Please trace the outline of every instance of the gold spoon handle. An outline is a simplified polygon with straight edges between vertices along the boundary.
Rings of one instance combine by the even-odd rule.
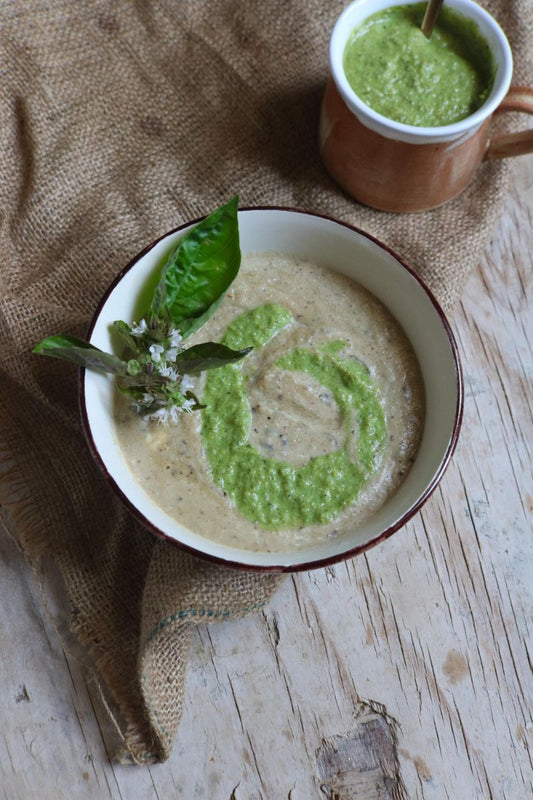
[[[428,0],[424,16],[421,27],[423,33],[429,40],[435,24],[443,3],[443,0]]]

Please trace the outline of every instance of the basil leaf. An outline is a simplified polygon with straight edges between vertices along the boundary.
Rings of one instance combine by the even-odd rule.
[[[120,392],[136,401],[140,401],[143,397],[146,391],[146,387],[136,385],[130,386],[124,383],[121,379],[116,379],[115,385]]]
[[[120,337],[128,349],[133,353],[137,353],[139,349],[139,343],[131,333],[131,327],[123,321],[117,320],[112,323],[112,327]]]
[[[182,373],[193,374],[209,369],[220,367],[233,363],[241,359],[249,353],[252,349],[251,347],[238,351],[232,349],[224,345],[211,342],[206,342],[191,347],[181,352],[176,359],[176,364]]]
[[[194,401],[194,405],[191,408],[192,411],[201,410],[207,407],[206,405],[199,402],[197,396],[190,390],[186,392],[185,397],[186,399],[190,399]]]
[[[149,316],[158,320],[171,319],[184,338],[199,328],[215,310],[214,304],[221,297],[238,273],[241,258],[237,214],[239,197],[235,196],[226,204],[215,210],[182,239],[168,257],[150,307]]]
[[[126,388],[135,390],[142,393],[148,391],[147,384],[141,380],[139,376],[123,375],[122,374],[116,378],[116,384],[121,390]]]
[[[127,363],[112,354],[107,353],[80,339],[69,335],[58,334],[46,338],[33,349],[33,353],[54,357],[74,363],[81,366],[121,375],[127,372]]]
[[[205,313],[195,319],[191,319],[185,320],[180,323],[180,332],[183,339],[186,339],[202,327],[205,322],[214,314],[223,299],[224,295],[222,294],[207,310]]]

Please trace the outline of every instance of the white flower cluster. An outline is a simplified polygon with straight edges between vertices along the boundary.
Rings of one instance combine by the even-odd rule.
[[[181,413],[186,412],[190,413],[194,404],[194,400],[185,400],[184,404],[181,406],[174,404],[167,407],[162,407],[148,416],[150,420],[164,425],[175,424],[178,422]]]
[[[149,346],[148,350],[155,375],[167,379],[158,387],[144,393],[138,406],[139,410],[150,411],[150,407],[155,406],[156,410],[146,415],[148,419],[165,425],[178,422],[180,414],[184,412],[190,413],[196,403],[195,399],[185,397],[194,388],[194,382],[188,374],[181,374],[175,365],[176,359],[181,349],[182,336],[176,328],[170,328],[165,346],[159,343],[154,343]],[[149,327],[143,318],[138,324],[134,323],[130,329],[132,336],[140,337],[149,332]]]
[[[138,325],[134,322],[132,326],[130,327],[130,331],[133,336],[141,336],[148,331],[148,326],[145,320],[146,319],[142,319]]]

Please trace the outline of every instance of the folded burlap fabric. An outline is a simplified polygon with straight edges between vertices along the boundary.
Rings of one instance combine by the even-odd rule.
[[[44,551],[52,555],[64,578],[72,608],[72,628],[90,651],[124,723],[120,760],[147,763],[168,758],[180,716],[191,625],[244,615],[267,602],[277,584],[277,576],[244,573],[207,564],[155,539],[130,518],[97,470],[83,440],[77,408],[76,372],[67,365],[32,355],[31,348],[46,335],[60,331],[82,336],[101,294],[115,274],[146,244],[175,225],[207,213],[237,192],[243,205],[287,205],[325,213],[359,226],[389,244],[420,272],[448,310],[452,309],[485,244],[505,197],[510,171],[508,162],[485,164],[464,196],[433,212],[400,216],[373,211],[349,200],[327,176],[318,157],[317,132],[320,101],[327,74],[327,48],[330,31],[344,4],[299,0],[287,2],[163,0],[134,3],[124,0],[77,3],[55,0],[43,5],[24,0],[4,0],[0,7],[0,34],[2,51],[0,184],[2,195],[1,357],[3,376],[0,402],[3,464],[2,497],[5,517],[27,557],[35,562]],[[515,54],[515,83],[531,82],[533,45],[532,10],[529,0],[485,3],[506,30]]]

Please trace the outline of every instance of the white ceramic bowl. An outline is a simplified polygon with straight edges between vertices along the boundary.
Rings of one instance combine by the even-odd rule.
[[[80,403],[86,436],[93,455],[126,505],[148,529],[178,545],[217,562],[249,569],[291,571],[319,567],[353,556],[385,539],[403,525],[420,508],[439,482],[456,445],[462,417],[463,385],[456,344],[448,322],[432,294],[405,262],[377,240],[353,227],[326,217],[291,209],[252,208],[239,211],[239,224],[242,253],[276,251],[311,260],[352,277],[373,293],[392,313],[402,325],[413,346],[421,367],[426,393],[426,416],[423,437],[417,457],[403,485],[369,520],[346,535],[293,552],[273,553],[253,552],[223,545],[202,536],[201,532],[188,529],[160,509],[133,478],[121,455],[112,419],[113,381],[110,376],[82,370],[80,377]],[[109,288],[96,311],[89,330],[91,344],[108,351],[113,348],[109,325],[116,319],[131,321],[138,318],[137,296],[171,244],[196,224],[198,220],[167,234],[139,254],[120,274]]]

